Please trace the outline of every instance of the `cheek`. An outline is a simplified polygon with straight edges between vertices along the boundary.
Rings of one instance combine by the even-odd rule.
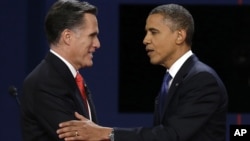
[[[166,39],[164,40],[159,40],[155,42],[155,47],[157,51],[157,52],[161,53],[166,52],[166,49],[167,51],[169,44],[168,46],[169,43]]]
[[[90,59],[90,47],[88,46],[83,46],[81,49],[81,51],[80,49],[78,53],[82,60],[86,60],[85,61]]]
[[[159,59],[163,61],[164,60],[167,58],[168,58],[168,57],[171,53],[172,52],[174,51],[173,45],[172,45],[171,41],[170,41],[166,39],[167,40],[163,40],[159,41],[157,45],[156,44],[156,49],[158,56],[159,54]]]
[[[86,42],[82,42],[78,44],[78,53],[83,55],[87,53],[88,52],[89,44]]]
[[[84,57],[85,58],[87,55],[87,50],[85,48],[81,48],[78,52],[76,52],[78,57],[79,57],[82,61]]]

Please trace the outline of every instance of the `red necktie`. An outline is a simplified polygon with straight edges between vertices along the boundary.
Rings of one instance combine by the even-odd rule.
[[[79,72],[78,71],[75,79],[79,89],[81,93],[81,95],[83,99],[85,106],[88,112],[88,107],[86,95],[84,86],[84,82],[83,78]]]

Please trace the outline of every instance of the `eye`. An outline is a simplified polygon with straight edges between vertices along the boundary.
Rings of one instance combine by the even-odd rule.
[[[99,35],[97,34],[99,33],[95,32],[89,35],[91,38],[95,38]]]
[[[157,34],[158,32],[159,34],[159,31],[155,29],[150,29],[149,32],[153,35]]]
[[[158,33],[157,31],[151,31],[151,34],[154,35]]]

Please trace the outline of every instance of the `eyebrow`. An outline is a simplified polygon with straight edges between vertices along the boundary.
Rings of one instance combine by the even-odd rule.
[[[144,30],[148,31],[152,31],[150,32],[155,31],[160,31],[157,29],[152,27]]]
[[[94,36],[98,35],[98,32],[94,32],[90,34],[90,36]]]

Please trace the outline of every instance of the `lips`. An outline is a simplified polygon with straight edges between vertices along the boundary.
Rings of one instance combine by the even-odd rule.
[[[146,51],[148,55],[152,53],[154,50],[152,49],[146,48]]]
[[[89,51],[88,53],[91,57],[92,59],[93,57],[93,55],[95,51]]]
[[[90,57],[93,58],[93,54],[91,53],[90,52]]]

